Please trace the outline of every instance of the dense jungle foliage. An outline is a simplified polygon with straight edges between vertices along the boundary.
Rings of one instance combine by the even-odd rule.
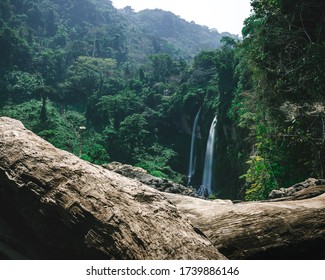
[[[214,176],[214,191],[218,197],[237,198],[250,200],[265,199],[272,189],[288,186],[311,176],[324,177],[325,111],[324,103],[325,43],[325,4],[320,0],[251,0],[252,14],[245,22],[242,41],[230,36],[224,37],[216,31],[187,22],[172,14],[158,10],[135,13],[130,6],[117,11],[109,0],[5,0],[0,2],[0,114],[20,119],[27,127],[56,146],[97,164],[118,161],[143,167],[153,175],[185,183],[188,165],[192,126],[196,113],[202,108],[197,150],[196,173],[192,184],[200,186],[206,141],[212,119],[218,115]]]

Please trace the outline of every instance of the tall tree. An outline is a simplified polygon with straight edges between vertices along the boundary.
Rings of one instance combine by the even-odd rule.
[[[247,117],[251,119],[251,130],[256,142],[246,178],[255,191],[250,193],[251,199],[256,193],[256,198],[264,197],[272,188],[291,184],[307,176],[323,176],[324,156],[325,149],[324,142],[324,119],[325,83],[322,77],[325,70],[325,61],[324,57],[325,49],[325,2],[318,0],[299,1],[285,0],[252,0],[253,14],[246,20],[243,32],[244,38],[241,55],[247,62],[249,70],[252,74],[252,89],[241,97],[241,111],[240,122],[248,124]]]

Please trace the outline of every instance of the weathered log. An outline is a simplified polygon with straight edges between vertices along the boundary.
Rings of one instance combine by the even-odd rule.
[[[232,204],[231,201],[226,202],[221,200],[211,201],[173,194],[165,194],[171,201],[176,204],[179,210],[186,214],[193,224],[203,232],[212,242],[220,252],[230,259],[325,259],[325,193],[316,197],[308,199],[288,201],[264,202],[251,202]],[[310,188],[313,193],[315,188]]]
[[[187,219],[182,216],[175,206],[156,190],[98,166],[88,163],[69,153],[58,149],[28,130],[18,121],[3,117],[0,121],[0,218],[6,222],[0,224],[0,255],[10,258],[21,255],[31,258],[64,259],[225,259],[214,247],[208,239],[196,232]],[[32,245],[20,246],[18,242],[26,242],[26,238]],[[7,238],[12,229],[15,233],[15,238]],[[35,252],[29,252],[34,246]]]

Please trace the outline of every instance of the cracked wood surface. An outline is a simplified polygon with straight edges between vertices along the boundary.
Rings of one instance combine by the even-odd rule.
[[[140,183],[95,165],[88,163],[69,153],[58,149],[25,128],[19,121],[3,117],[0,120],[0,217],[10,225],[21,238],[17,237],[16,241],[5,236],[5,231],[0,229],[0,246],[3,250],[2,255],[6,256],[4,248],[16,248],[10,256],[22,254],[31,258],[64,259],[226,259],[213,246],[209,240],[197,232],[190,223],[163,194]],[[30,237],[30,246],[26,245],[26,236]],[[26,248],[18,246],[25,239]],[[35,253],[29,253],[35,246]]]

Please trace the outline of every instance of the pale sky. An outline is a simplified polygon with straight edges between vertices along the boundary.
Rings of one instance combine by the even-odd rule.
[[[250,15],[250,0],[112,0],[113,5],[117,8],[123,8],[126,6],[131,6],[136,12],[145,9],[154,9],[158,8],[166,11],[170,11],[188,21],[193,21],[198,24],[207,26],[210,28],[214,28],[218,30],[218,32],[229,32],[233,34],[241,35],[241,31],[244,19]]]

